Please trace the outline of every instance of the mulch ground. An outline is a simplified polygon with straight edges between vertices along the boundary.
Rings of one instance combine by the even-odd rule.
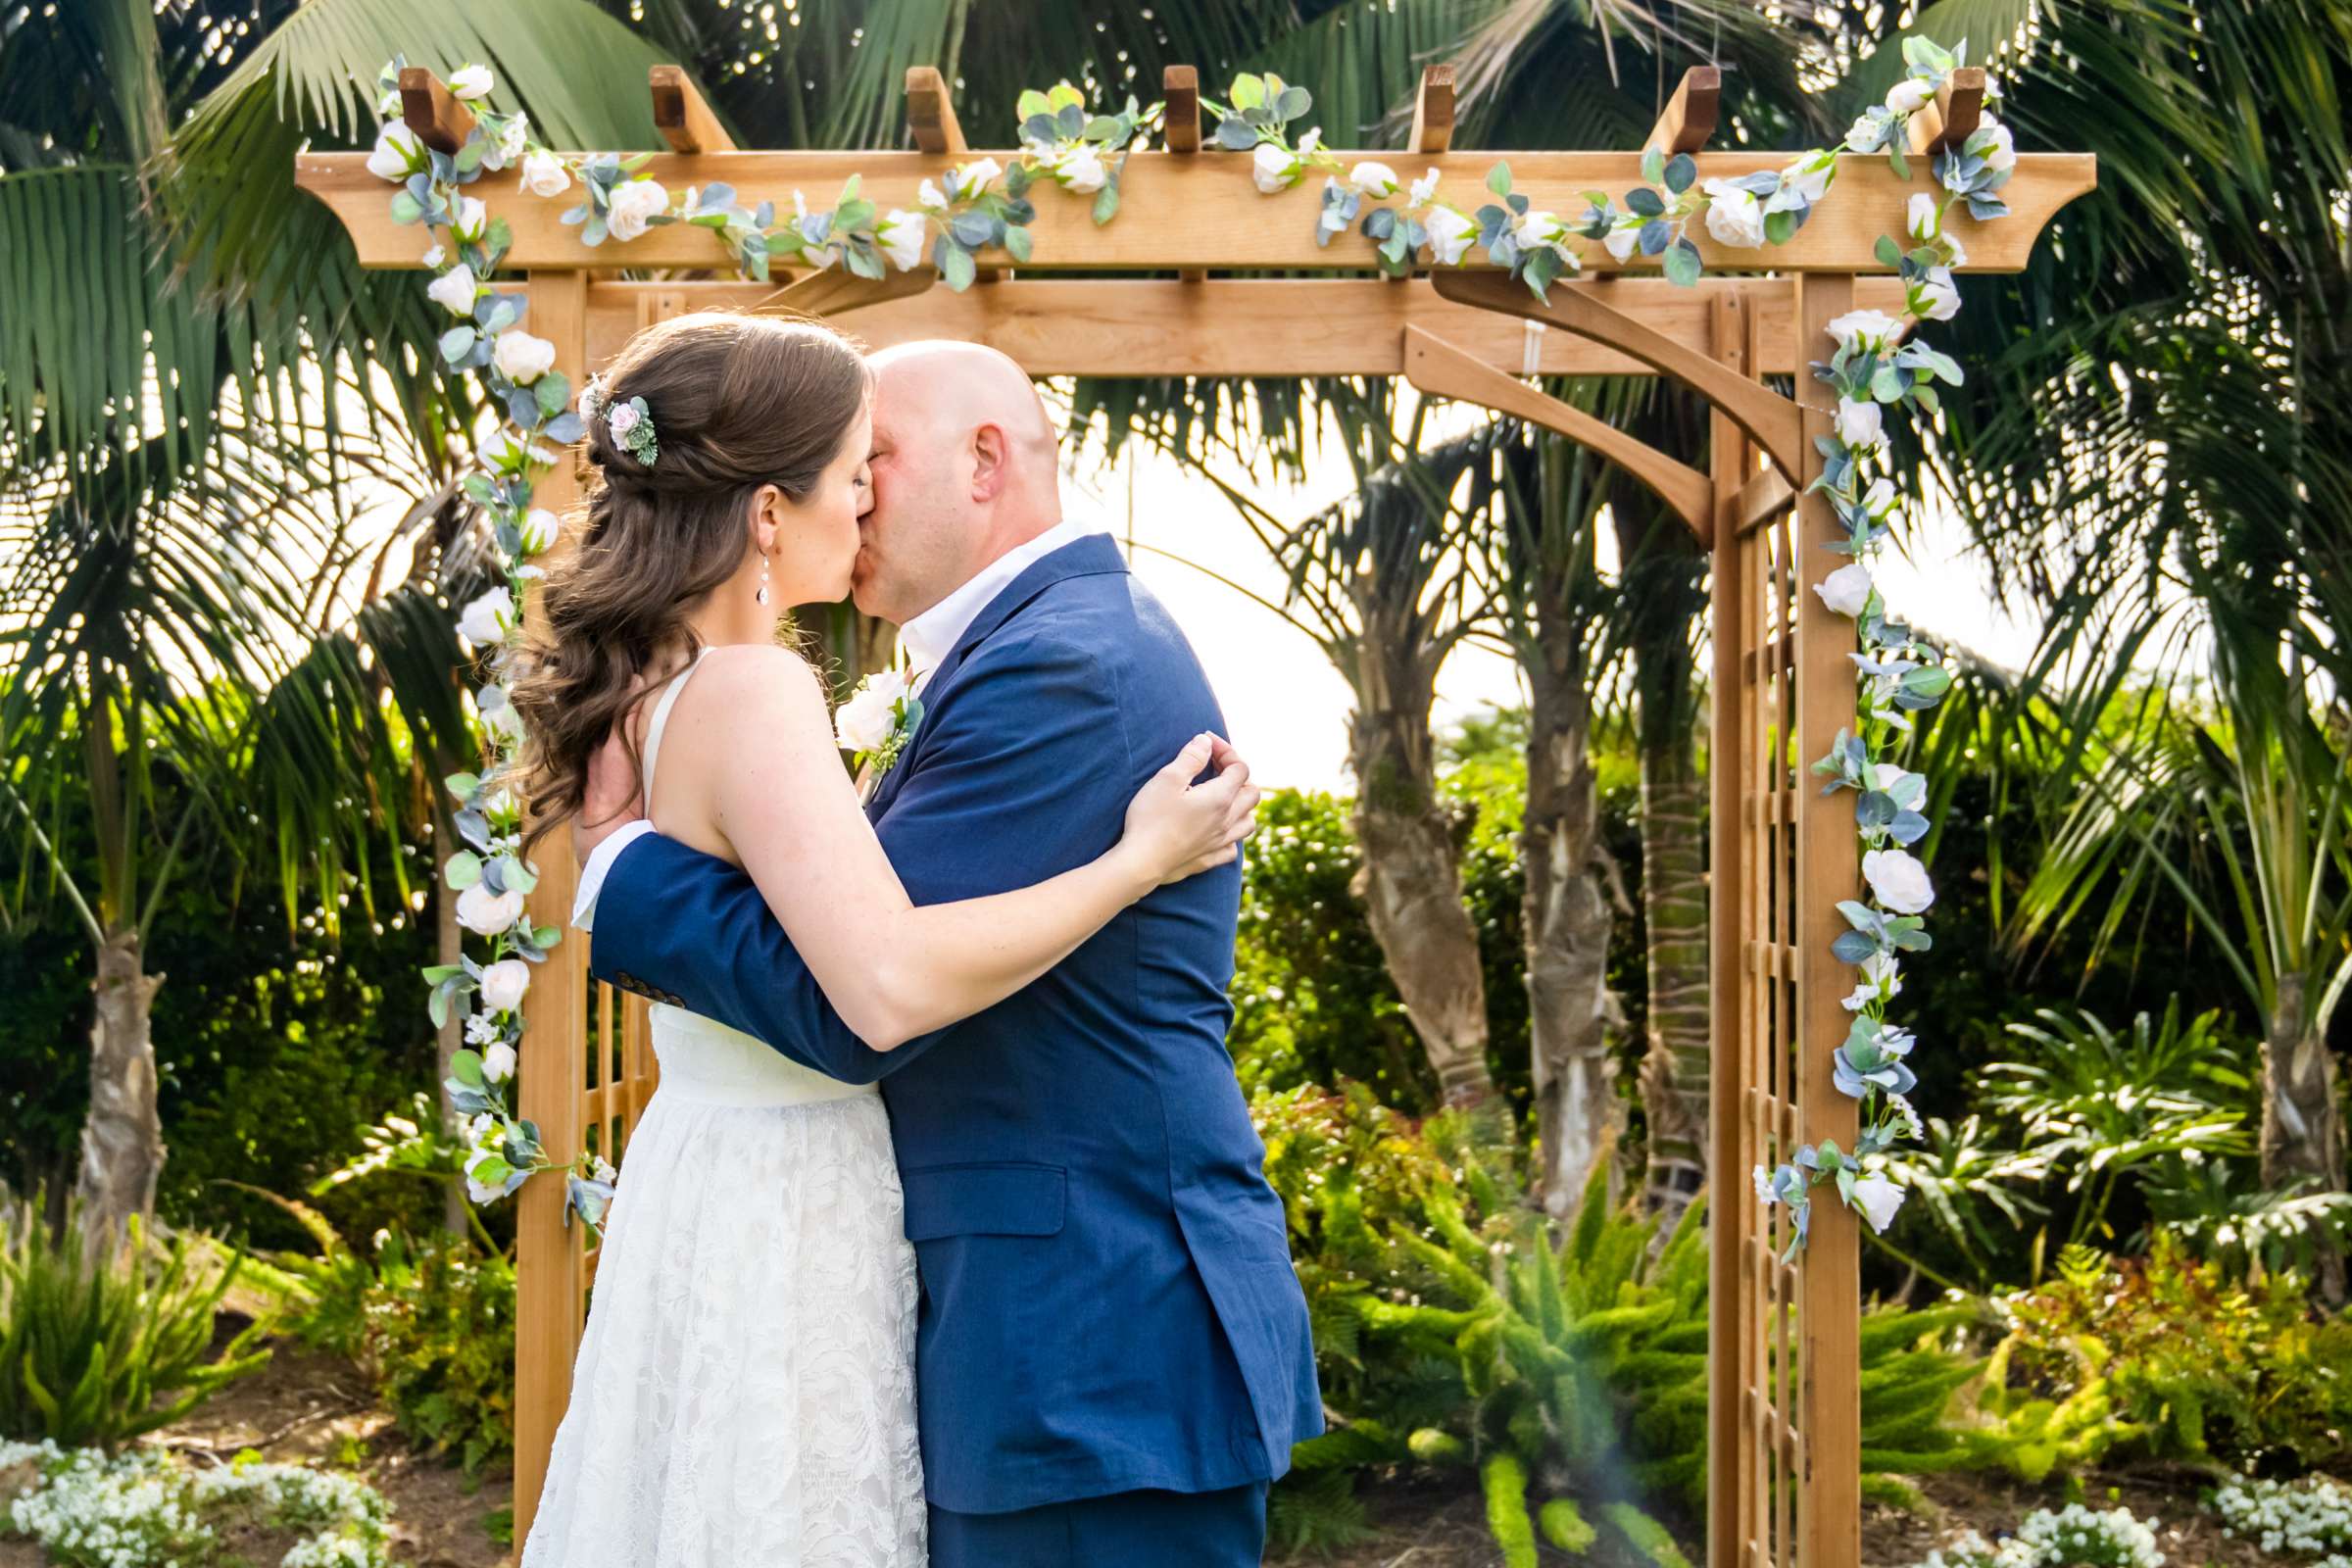
[[[155,1438],[198,1461],[225,1462],[248,1447],[274,1461],[322,1463],[356,1470],[392,1502],[397,1561],[422,1568],[513,1568],[514,1554],[492,1535],[492,1518],[506,1507],[511,1478],[503,1468],[470,1480],[449,1463],[416,1452],[373,1401],[364,1379],[348,1361],[280,1342],[269,1366],[223,1391],[186,1420]],[[1482,1500],[1471,1485],[1414,1481],[1361,1489],[1376,1537],[1332,1556],[1292,1559],[1336,1568],[1499,1568],[1500,1557],[1486,1530]],[[1864,1568],[1907,1568],[1966,1528],[1994,1540],[2037,1507],[2059,1507],[2067,1499],[2060,1487],[2033,1488],[1998,1476],[1943,1475],[1921,1480],[1926,1505],[1916,1513],[1872,1505],[1863,1521]],[[2181,1468],[2098,1472],[2083,1479],[2079,1499],[2097,1509],[2126,1505],[2142,1518],[2154,1517],[2169,1568],[2278,1568],[2245,1542],[2228,1540],[2199,1499],[2214,1483],[2208,1474]],[[0,1541],[0,1568],[45,1568],[41,1554],[24,1542]],[[1544,1564],[1582,1562],[1588,1568],[1638,1568],[1600,1554],[1578,1560],[1544,1549]],[[1701,1542],[1681,1543],[1694,1564],[1705,1560]]]

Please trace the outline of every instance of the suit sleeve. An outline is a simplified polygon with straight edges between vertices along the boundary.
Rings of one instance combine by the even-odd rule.
[[[1086,651],[1045,638],[1027,637],[976,649],[903,764],[909,768],[877,830],[913,902],[924,905],[1013,891],[1085,863],[1118,841],[1126,806],[1142,781],[1126,753],[1115,693]],[[878,1053],[857,1038],[834,1009],[747,872],[660,836],[648,833],[619,853],[600,893],[590,960],[594,977],[668,1000],[760,1038],[782,1054],[840,1081],[869,1083],[915,1062],[953,1030],[947,1028]]]

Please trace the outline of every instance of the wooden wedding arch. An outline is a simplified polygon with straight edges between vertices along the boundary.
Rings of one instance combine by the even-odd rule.
[[[621,278],[617,269],[706,273],[725,263],[714,236],[688,225],[656,228],[623,248],[590,249],[509,172],[472,186],[514,229],[508,265],[574,386],[647,323],[712,306],[844,316],[869,344],[947,336],[994,344],[1038,376],[1402,375],[1423,392],[1475,403],[1546,426],[1615,462],[1662,497],[1712,553],[1712,1238],[1708,1557],[1710,1568],[1859,1568],[1859,1239],[1855,1214],[1834,1200],[1815,1204],[1807,1249],[1784,1265],[1788,1209],[1760,1203],[1744,1174],[1807,1143],[1854,1144],[1858,1103],[1834,1088],[1831,1050],[1845,1037],[1847,969],[1830,951],[1860,871],[1850,804],[1816,793],[1803,769],[1855,715],[1854,626],[1806,589],[1839,524],[1813,483],[1836,399],[1802,369],[1834,349],[1826,323],[1858,307],[1902,314],[1905,291],[1873,252],[1928,179],[1926,154],[1971,133],[1982,110],[1984,72],[1963,68],[1908,125],[1914,178],[1897,179],[1884,158],[1845,157],[1833,191],[1789,242],[1764,251],[1724,249],[1692,225],[1709,276],[1684,289],[1592,248],[1583,276],[1553,283],[1546,302],[1491,267],[1374,278],[1371,249],[1348,235],[1315,245],[1316,180],[1274,197],[1255,190],[1241,158],[1203,145],[1195,69],[1167,69],[1165,150],[1134,153],[1123,173],[1125,217],[1097,228],[1082,203],[1044,194],[1033,228],[1035,262],[953,293],[927,269],[871,282],[832,270],[772,284]],[[586,1149],[616,1154],[656,1083],[642,1002],[588,983],[585,942],[564,942],[532,991],[518,1092],[555,1161]],[[937,71],[908,72],[909,151],[739,151],[681,71],[652,71],[653,117],[668,145],[647,171],[671,190],[722,182],[759,195],[831,191],[855,173],[879,207],[915,207],[917,185],[970,156]],[[562,1182],[541,1178],[519,1193],[515,1539],[527,1533],[567,1389],[597,1256],[565,1222]],[[1474,189],[1500,157],[1538,209],[1579,211],[1584,191],[1641,184],[1641,152],[1452,152],[1452,68],[1432,65],[1422,78],[1405,156]],[[1704,395],[1714,408],[1708,467],[1702,472],[1542,393],[1522,376],[1669,374]],[[2057,209],[2095,184],[2088,155],[2022,155],[2003,193],[2012,215],[1988,225],[1952,214],[1972,271],[2017,271]],[[297,183],[333,209],[369,268],[416,268],[420,232],[390,218],[386,187],[358,153],[302,153]],[[1701,178],[1745,175],[1770,155],[1704,151],[1715,129],[1719,74],[1704,67],[1688,73],[1643,146],[1695,155]],[[424,71],[401,75],[404,120],[429,145],[453,153],[471,128],[471,115]],[[540,923],[566,922],[577,874],[565,840],[549,839],[530,907]],[[568,464],[544,482],[540,503],[560,511],[579,498],[581,477]],[[1232,271],[1310,273],[1272,281],[1216,277]],[[1061,280],[1058,271],[1156,275]],[[1764,378],[1793,377],[1793,398]]]

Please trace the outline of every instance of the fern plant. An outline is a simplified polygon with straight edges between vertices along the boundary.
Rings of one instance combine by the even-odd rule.
[[[155,1245],[134,1215],[119,1241],[85,1233],[77,1205],[61,1228],[45,1224],[36,1201],[0,1204],[0,1438],[118,1450],[130,1440],[178,1420],[222,1386],[259,1368],[270,1352],[255,1347],[268,1325],[256,1321],[217,1353],[213,1349],[216,1311],[237,1274],[241,1257],[214,1270],[211,1250],[186,1233]]]

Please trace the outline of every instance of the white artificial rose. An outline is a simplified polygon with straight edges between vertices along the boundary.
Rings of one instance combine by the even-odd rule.
[[[1355,165],[1349,174],[1349,183],[1362,194],[1377,199],[1384,199],[1394,194],[1400,185],[1399,177],[1390,166],[1376,161],[1366,161]]]
[[[493,893],[484,882],[477,882],[459,893],[456,913],[460,924],[478,935],[497,936],[511,929],[523,912],[524,896],[516,890]]]
[[[1637,223],[1612,226],[1603,237],[1603,245],[1610,256],[1621,264],[1628,262],[1638,246],[1641,225]]]
[[[552,342],[516,328],[501,333],[496,339],[493,350],[493,365],[507,379],[518,385],[529,385],[552,369],[556,357],[556,347]]]
[[[501,168],[510,166],[526,155],[530,128],[527,115],[517,112],[506,121],[500,134],[498,153]]]
[[[486,97],[494,88],[494,76],[487,67],[476,64],[470,64],[462,68],[452,75],[448,85],[452,95],[464,101],[475,101]]]
[[[1833,613],[1857,618],[1867,607],[1874,586],[1868,570],[1861,563],[1852,563],[1838,568],[1813,588]]]
[[[517,958],[509,958],[484,966],[479,984],[481,996],[485,1004],[494,1011],[510,1011],[519,1005],[530,984],[530,969],[527,961]]]
[[[1540,210],[1532,210],[1513,219],[1511,231],[1518,246],[1524,252],[1547,248],[1565,262],[1574,267],[1578,259],[1565,245],[1566,229],[1554,214]]]
[[[1082,142],[1067,150],[1053,167],[1054,177],[1063,188],[1077,194],[1090,194],[1101,190],[1107,180],[1107,171],[1095,144]]]
[[[1836,172],[1835,154],[1817,152],[1789,164],[1781,172],[1781,187],[1772,200],[1786,207],[1818,203],[1826,193]]]
[[[503,1158],[501,1152],[494,1147],[474,1150],[466,1162],[466,1179],[469,1199],[476,1203],[487,1203],[503,1198],[505,1190],[503,1185],[495,1186],[487,1185],[475,1179],[475,1172],[483,1163],[493,1158]]]
[[[1905,78],[1890,88],[1885,100],[1886,107],[1894,114],[1905,115],[1919,111],[1929,100],[1933,91],[1927,82],[1914,78]]]
[[[1891,481],[1884,476],[1873,481],[1863,496],[1861,504],[1867,514],[1874,518],[1881,518],[1893,508],[1897,499],[1897,493]]]
[[[889,738],[897,721],[893,707],[906,694],[906,679],[898,671],[884,671],[866,679],[836,712],[836,734],[840,749],[856,753],[869,753],[881,747]]]
[[[1002,166],[994,159],[984,158],[954,170],[950,175],[952,189],[960,197],[977,196],[1002,173]]]
[[[478,1145],[485,1141],[498,1126],[498,1119],[488,1111],[478,1113],[464,1124],[468,1144]]]
[[[1866,153],[1879,149],[1886,137],[1890,124],[1883,114],[1873,111],[1859,116],[1850,125],[1843,144],[1847,149],[1857,153]]]
[[[1910,197],[1907,208],[1907,230],[1913,239],[1924,242],[1934,239],[1938,233],[1940,221],[1940,207],[1934,195],[1926,192],[1916,192]]]
[[[1924,314],[1930,320],[1949,320],[1959,313],[1961,302],[1950,268],[1931,268],[1926,279],[1916,287]]]
[[[1826,327],[1841,350],[1851,350],[1858,345],[1871,350],[1883,349],[1899,337],[1903,324],[1898,318],[1874,310],[1857,310],[1832,319]]]
[[[2008,126],[1995,121],[1981,125],[1979,135],[1984,137],[1985,143],[1981,154],[1988,168],[1996,172],[2008,172],[2015,168],[2017,158],[2013,134]],[[1969,140],[1976,141],[1979,137],[1973,136]]]
[[[1434,167],[1429,169],[1421,178],[1412,182],[1408,194],[1409,204],[1414,208],[1426,207],[1433,199],[1441,178],[1440,171]]]
[[[1878,1175],[1864,1175],[1853,1183],[1853,1199],[1875,1231],[1882,1234],[1886,1230],[1904,1200],[1905,1191],[1892,1181]]]
[[[1898,914],[1921,914],[1933,905],[1936,895],[1924,865],[1905,850],[1893,849],[1866,851],[1861,868],[1873,895],[1883,906]]]
[[[494,737],[507,741],[519,740],[521,732],[521,722],[518,710],[510,700],[504,687],[494,684],[483,687],[476,695],[476,708],[485,729]]]
[[[918,206],[927,212],[944,213],[950,205],[949,199],[936,181],[925,177],[918,186]],[[799,195],[796,191],[796,202]]]
[[[1433,261],[1437,266],[1457,267],[1480,231],[1477,223],[1467,216],[1449,207],[1439,206],[1432,209],[1425,220]]]
[[[514,1047],[502,1041],[487,1048],[482,1054],[482,1069],[485,1079],[494,1084],[502,1084],[512,1079],[517,1067],[517,1055]]]
[[[426,289],[428,298],[441,305],[454,316],[469,317],[473,312],[480,290],[474,274],[468,265],[461,264],[438,276]]]
[[[1873,788],[1889,796],[1901,809],[1916,809],[1925,804],[1927,796],[1927,780],[1925,775],[1907,770],[1895,763],[1875,763],[1870,770],[1870,783]]]
[[[1764,214],[1761,203],[1754,194],[1726,179],[1716,178],[1705,181],[1702,188],[1710,198],[1706,211],[1706,226],[1711,237],[1726,247],[1745,249],[1761,247],[1766,239]]]
[[[1875,401],[1841,398],[1838,408],[1837,428],[1839,440],[1848,447],[1859,450],[1874,448],[1885,444],[1886,438],[1883,428],[1883,411]]]
[[[478,647],[488,646],[502,641],[514,619],[514,604],[509,590],[503,586],[488,591],[465,606],[458,619],[457,631],[468,642]]]
[[[423,163],[423,147],[418,137],[403,122],[395,121],[384,124],[366,164],[368,171],[381,178],[396,182],[404,181]]]
[[[428,269],[439,269],[447,258],[444,246],[437,242],[429,246],[421,258],[422,265]]]
[[[570,176],[562,159],[550,152],[536,150],[524,159],[520,180],[523,189],[534,197],[551,198],[561,194],[570,186]]]
[[[1253,156],[1252,176],[1257,189],[1264,194],[1277,194],[1295,183],[1302,165],[1296,155],[1275,143],[1263,142],[1258,145]]]
[[[626,242],[642,236],[650,226],[650,220],[665,212],[669,205],[669,196],[665,188],[653,179],[640,179],[625,182],[614,187],[612,193],[607,221],[608,230],[616,239]]]
[[[893,208],[876,226],[876,238],[886,258],[897,270],[907,271],[920,265],[924,255],[928,220],[920,214]]]
[[[485,204],[478,198],[468,196],[460,198],[456,212],[450,222],[451,231],[461,241],[477,242],[486,235],[488,217]]]
[[[561,533],[561,519],[551,510],[534,508],[528,513],[518,531],[521,548],[526,557],[544,553],[554,546]]]

